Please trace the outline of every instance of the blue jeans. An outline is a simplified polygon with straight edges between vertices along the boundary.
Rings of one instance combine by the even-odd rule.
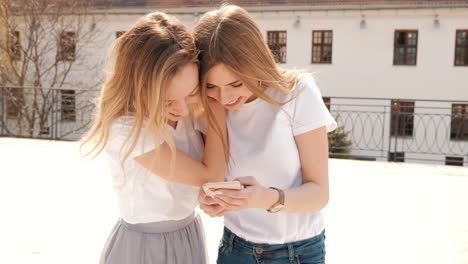
[[[321,264],[325,263],[325,231],[318,235],[309,239],[290,243],[273,245],[253,243],[240,238],[228,229],[224,227],[224,234],[219,246],[217,264],[248,264],[252,263],[259,264],[276,264],[285,263],[308,264]]]

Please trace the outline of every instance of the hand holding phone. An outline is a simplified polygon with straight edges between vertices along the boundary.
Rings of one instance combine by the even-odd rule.
[[[241,190],[244,188],[243,187],[239,181],[233,181],[229,182],[215,182],[205,183],[202,187],[206,195],[210,196],[214,196],[213,189],[222,189],[237,190]]]

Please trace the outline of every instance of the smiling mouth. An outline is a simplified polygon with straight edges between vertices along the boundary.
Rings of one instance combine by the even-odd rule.
[[[224,105],[226,106],[233,106],[237,104],[241,99],[241,97],[238,97],[238,98],[229,102]]]
[[[175,113],[170,113],[171,115],[177,118],[181,117],[181,115],[173,114]]]

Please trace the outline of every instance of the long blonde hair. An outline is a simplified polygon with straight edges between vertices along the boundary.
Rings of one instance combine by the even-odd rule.
[[[121,161],[121,166],[135,148],[142,131],[144,137],[151,135],[156,143],[161,135],[166,139],[172,151],[172,160],[175,160],[175,149],[173,141],[165,127],[166,121],[165,109],[166,89],[168,82],[175,74],[180,67],[189,63],[197,62],[198,51],[195,46],[194,39],[186,27],[174,17],[160,12],[155,12],[146,15],[139,19],[135,25],[116,40],[113,50],[113,69],[108,75],[98,99],[98,112],[93,126],[86,136],[82,139],[81,150],[84,156],[92,155],[96,156],[103,151],[109,139],[110,127],[113,121],[118,117],[130,115],[135,117],[135,121],[125,144],[129,146]],[[90,149],[83,151],[84,147],[89,145]]]
[[[219,63],[222,63],[238,76],[247,87],[258,97],[274,105],[281,106],[288,102],[279,102],[264,92],[268,88],[272,88],[286,94],[291,92],[295,88],[300,74],[305,73],[304,71],[294,70],[286,70],[278,67],[270,50],[266,43],[259,27],[250,15],[243,9],[238,6],[232,5],[222,5],[219,10],[212,11],[207,13],[201,17],[194,30],[194,36],[197,47],[200,51],[200,73],[202,77],[202,99],[207,100],[207,94],[206,81],[204,77],[212,67]]]

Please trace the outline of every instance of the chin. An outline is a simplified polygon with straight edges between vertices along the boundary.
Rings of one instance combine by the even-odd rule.
[[[229,106],[223,105],[224,108],[228,110],[237,110],[241,108],[245,103],[248,98],[249,97],[245,97],[241,99],[237,104],[233,106]]]
[[[176,117],[178,118],[174,117],[168,117],[166,118],[170,121],[177,122],[183,119],[185,117]]]

